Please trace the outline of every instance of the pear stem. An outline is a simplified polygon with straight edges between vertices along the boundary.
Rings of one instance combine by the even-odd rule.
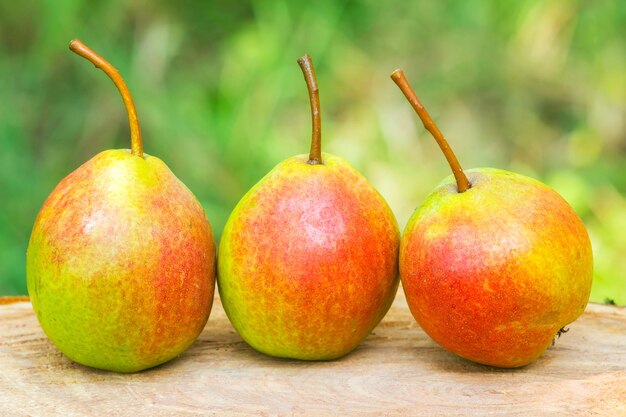
[[[392,80],[394,81],[403,93],[423,123],[424,127],[428,130],[435,139],[449,164],[455,177],[459,194],[467,191],[471,186],[469,181],[455,155],[445,138],[434,122],[429,114],[419,99],[410,85],[401,69],[397,69],[391,75]]]
[[[312,124],[312,139],[308,163],[312,165],[323,164],[321,152],[321,114],[320,107],[319,92],[314,69],[311,57],[307,54],[297,60],[299,65],[302,70],[308,89],[311,108]]]
[[[140,127],[134,103],[129,90],[123,79],[117,70],[108,62],[94,51],[81,42],[79,39],[74,39],[69,44],[69,49],[75,53],[85,58],[95,65],[95,67],[101,69],[114,83],[121,95],[127,111],[130,129],[131,139],[131,153],[136,156],[143,157],[143,148]]]

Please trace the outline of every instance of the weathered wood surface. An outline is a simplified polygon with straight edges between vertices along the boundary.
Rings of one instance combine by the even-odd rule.
[[[433,416],[501,415],[506,416],[626,416],[626,308],[590,304],[584,314],[538,362],[519,370],[501,370],[470,363],[440,349],[417,327],[400,292],[394,305],[384,320],[356,351],[338,361],[316,363],[274,359],[257,353],[245,344],[233,330],[217,300],[206,328],[192,348],[172,362],[141,373],[126,375],[94,370],[73,363],[54,348],[42,332],[28,302],[0,303],[0,416],[120,416],[334,415],[410,415]]]

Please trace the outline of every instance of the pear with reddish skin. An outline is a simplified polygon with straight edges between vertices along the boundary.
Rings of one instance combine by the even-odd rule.
[[[407,301],[413,315],[425,332],[444,348],[465,358],[483,364],[508,368],[523,366],[535,361],[550,345],[561,329],[578,318],[586,308],[591,288],[593,261],[590,241],[583,223],[566,201],[552,189],[536,180],[506,171],[488,168],[473,169],[463,172],[443,137],[399,69],[391,76],[407,97],[442,148],[456,176],[448,178],[431,193],[411,217],[403,233],[400,251],[400,274]]]
[[[453,176],[430,194],[410,219],[403,234],[400,252],[400,272],[409,307],[421,327],[444,348],[479,363],[503,367],[517,367],[533,362],[548,348],[559,329],[577,319],[584,310],[590,294],[592,270],[592,256],[590,242],[584,226],[570,206],[553,190],[541,183],[525,176],[494,169],[466,170],[472,188],[459,194]]]
[[[138,123],[130,95],[119,74],[109,64],[76,39],[69,45],[71,49],[93,62],[113,79],[121,93],[129,111],[133,150],[108,150],[97,155],[62,180],[45,202],[34,224],[27,254],[27,284],[33,307],[43,329],[53,343],[72,360],[87,366],[121,372],[133,372],[155,366],[174,358],[190,346],[203,329],[211,310],[215,281],[215,247],[210,226],[200,205],[192,193],[174,175],[161,160],[143,153]]]
[[[306,56],[299,60],[305,74],[312,100],[314,131],[311,154],[292,157],[280,163],[245,195],[233,211],[222,234],[218,257],[218,287],[224,308],[231,322],[243,339],[255,349],[272,356],[309,360],[328,360],[340,357],[353,350],[377,325],[391,305],[398,286],[398,267],[399,231],[395,217],[382,197],[359,173],[344,160],[333,155],[319,153],[319,105],[310,58]]]

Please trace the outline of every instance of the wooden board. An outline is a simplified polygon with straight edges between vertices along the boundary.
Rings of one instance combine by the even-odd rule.
[[[253,351],[235,333],[217,299],[207,327],[192,348],[171,363],[136,374],[127,375],[89,369],[71,362],[52,346],[39,326],[29,302],[0,303],[0,416],[133,416],[320,415],[398,416],[405,415],[438,416],[496,415],[509,416],[626,416],[626,308],[590,304],[585,313],[538,362],[519,370],[501,370],[471,363],[442,350],[421,331],[410,314],[400,290],[397,300],[384,320],[357,350],[341,360],[330,362],[306,362],[274,359]]]

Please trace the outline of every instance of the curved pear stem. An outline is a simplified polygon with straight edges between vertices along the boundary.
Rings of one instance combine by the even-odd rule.
[[[69,49],[75,53],[85,58],[95,65],[95,67],[101,69],[114,83],[121,95],[127,111],[130,129],[131,139],[131,153],[136,156],[143,157],[143,148],[140,127],[134,103],[129,90],[119,72],[108,62],[94,51],[81,42],[79,39],[74,39],[69,44]]]
[[[312,139],[308,163],[312,165],[323,164],[321,152],[321,116],[319,94],[315,73],[311,57],[307,54],[297,60],[298,63],[304,75],[308,90],[311,108],[312,124]]]
[[[434,122],[429,114],[419,99],[410,85],[401,69],[397,69],[391,75],[392,80],[396,83],[422,121],[424,126],[431,134],[435,139],[448,162],[451,168],[456,180],[458,191],[462,193],[468,190],[471,186],[469,181],[455,155],[445,138]]]

